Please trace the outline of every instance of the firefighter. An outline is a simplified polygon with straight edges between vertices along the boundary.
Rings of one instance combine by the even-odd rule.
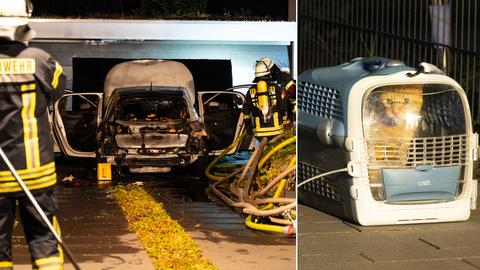
[[[281,72],[278,80],[277,81],[281,86],[288,99],[288,106],[287,113],[291,123],[294,123],[296,116],[296,83],[288,72]]]
[[[48,106],[62,95],[66,80],[61,65],[42,49],[30,48],[25,45],[35,34],[28,25],[32,10],[32,5],[29,0],[0,0],[0,145],[51,222],[59,232],[58,224],[56,219],[57,201],[53,191],[56,180],[53,145],[48,118]],[[63,253],[53,234],[43,222],[31,203],[25,195],[4,162],[0,161],[0,269],[13,269],[12,260],[12,232],[17,204],[26,239],[30,250],[33,269],[63,269]]]
[[[295,96],[295,83],[291,78],[288,73],[284,72],[269,58],[263,57],[256,62],[255,69],[255,77],[254,81],[255,85],[249,89],[246,95],[246,100],[243,112],[247,130],[252,131],[256,137],[274,136],[283,133],[287,120],[287,116],[292,116],[293,110],[292,103],[289,97]]]

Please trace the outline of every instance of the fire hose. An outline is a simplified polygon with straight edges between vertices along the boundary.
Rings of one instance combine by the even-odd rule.
[[[246,226],[252,229],[273,232],[284,233],[289,235],[294,234],[296,229],[295,222],[289,213],[295,213],[296,203],[295,198],[279,198],[287,182],[285,178],[289,175],[295,172],[295,156],[291,159],[287,169],[282,172],[272,180],[261,191],[252,191],[252,182],[256,169],[260,169],[274,154],[286,146],[296,141],[296,137],[294,136],[281,142],[270,150],[262,157],[264,149],[267,144],[267,139],[263,138],[243,168],[236,169],[228,174],[220,174],[212,172],[216,164],[244,138],[244,133],[217,157],[208,166],[206,170],[206,174],[208,178],[215,181],[210,187],[213,193],[228,204],[233,207],[241,208],[243,213],[248,214],[245,220]],[[245,178],[247,178],[244,187],[236,187],[233,182],[229,186],[230,197],[224,192],[220,191],[219,187],[226,184],[236,176],[239,183]],[[272,198],[259,198],[276,186],[277,188]],[[258,219],[263,217],[266,218],[272,223],[280,224],[277,225],[258,223]],[[275,143],[284,138],[283,134],[270,139],[269,143]],[[279,215],[287,216],[289,220],[273,217]],[[260,205],[266,205],[260,208]]]
[[[0,155],[8,167],[10,171],[16,180],[19,184],[23,191],[31,202],[35,209],[54,236],[61,247],[62,247],[70,261],[76,270],[80,270],[81,269],[78,264],[73,255],[66,245],[62,240],[56,231],[44,212],[39,205],[23,181],[20,177],[1,147],[0,148]]]
[[[247,134],[246,132],[243,132],[234,142],[223,151],[222,151],[220,155],[215,158],[207,167],[205,171],[206,176],[210,179],[216,181],[221,181],[225,179],[226,178],[225,176],[217,175],[213,174],[211,171],[214,165],[236,146],[244,139]]]

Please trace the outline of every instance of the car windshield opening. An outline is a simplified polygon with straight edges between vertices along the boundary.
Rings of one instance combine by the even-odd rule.
[[[174,119],[184,119],[188,117],[187,108],[184,99],[180,96],[164,96],[158,97],[153,98],[137,97],[121,97],[116,108],[115,114],[115,118],[122,121],[137,122],[162,121],[168,121]]]

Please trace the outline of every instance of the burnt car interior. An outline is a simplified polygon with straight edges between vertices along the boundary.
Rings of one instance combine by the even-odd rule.
[[[94,151],[95,147],[95,134],[97,126],[97,108],[99,101],[97,96],[73,96],[62,99],[59,108],[61,109],[60,113],[65,128],[66,136],[72,148],[79,151]]]
[[[205,113],[204,118],[209,138],[207,143],[210,150],[216,150],[223,149],[230,145],[234,138],[237,126],[237,121],[240,115],[243,102],[236,94],[217,94],[214,93],[210,94],[205,94],[204,99],[207,103],[205,105]]]
[[[168,95],[164,95],[160,98],[158,97],[150,98],[138,97],[134,98],[122,97],[117,104],[114,118],[117,120],[133,122],[150,122],[154,121],[163,122],[175,119],[188,119],[188,115],[186,105],[184,99],[180,96]]]

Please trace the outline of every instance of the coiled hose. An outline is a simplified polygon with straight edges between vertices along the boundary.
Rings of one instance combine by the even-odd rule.
[[[286,146],[296,141],[296,136],[291,137],[272,148],[267,154],[260,158],[266,143],[265,138],[261,141],[259,147],[256,149],[243,169],[238,169],[229,174],[223,175],[212,173],[212,168],[229,152],[242,141],[246,134],[245,132],[238,138],[207,166],[205,173],[207,177],[215,182],[210,186],[213,192],[220,198],[232,206],[243,208],[244,213],[249,214],[245,220],[246,226],[252,229],[280,233],[284,233],[290,235],[295,233],[295,224],[287,220],[272,217],[270,216],[282,214],[286,211],[292,211],[296,206],[295,199],[284,198],[280,198],[287,182],[284,178],[295,170],[296,159],[294,154],[286,170],[273,179],[265,188],[258,192],[254,192],[250,195],[251,182],[256,168],[260,169],[274,154]],[[240,178],[243,179],[249,172],[247,182],[244,188],[239,190],[231,186],[231,193],[239,198],[241,202],[236,202],[217,189],[217,186],[238,175],[242,171]],[[256,222],[258,219],[253,216],[264,216],[269,217],[271,221],[282,225],[261,224]],[[277,188],[272,198],[262,199],[256,198],[265,194],[278,183]],[[283,135],[271,139],[271,142],[275,142],[281,139]],[[266,204],[261,210],[253,205]],[[274,203],[288,204],[284,206],[275,207]]]
[[[220,155],[215,158],[207,167],[205,171],[206,176],[210,179],[216,181],[220,181],[224,180],[227,176],[221,175],[216,175],[212,173],[211,174],[211,170],[217,162],[221,159],[229,152],[241,142],[247,134],[245,130],[235,141],[223,151],[222,151]]]

